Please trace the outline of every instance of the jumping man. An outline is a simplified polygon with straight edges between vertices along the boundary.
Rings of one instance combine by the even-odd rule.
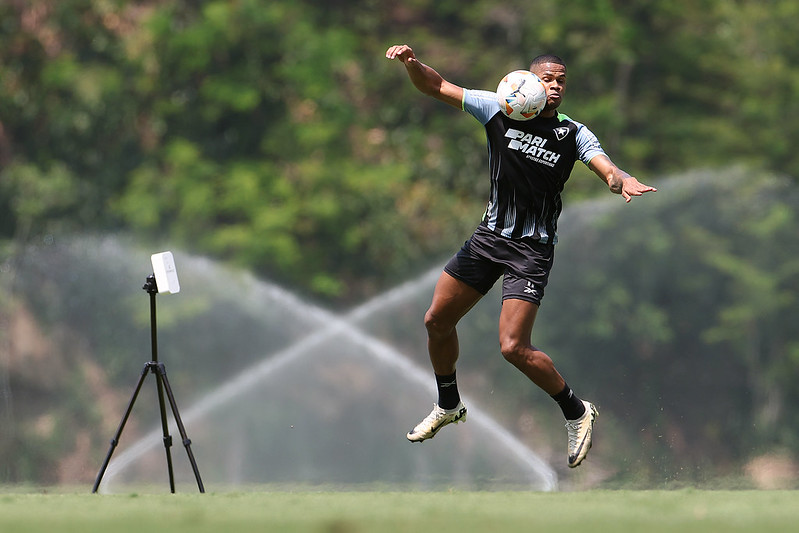
[[[489,149],[490,193],[484,217],[470,238],[446,265],[436,285],[430,306],[425,315],[429,354],[438,388],[438,400],[431,413],[406,435],[411,442],[419,442],[433,437],[444,425],[465,420],[467,411],[459,396],[455,368],[459,353],[456,324],[502,276],[502,308],[499,320],[500,350],[504,357],[557,402],[565,417],[568,436],[568,467],[577,467],[591,448],[593,424],[599,412],[593,404],[578,397],[560,375],[549,356],[531,344],[532,330],[553,262],[557,220],[562,208],[561,193],[578,158],[625,201],[657,189],[643,184],[614,164],[604,152],[595,135],[585,126],[558,112],[566,87],[566,66],[558,56],[545,55],[534,58],[529,69],[543,81],[547,92],[547,103],[539,116],[527,121],[515,121],[502,114],[494,92],[465,89],[446,80],[435,70],[419,61],[409,45],[394,45],[387,50],[386,57],[403,63],[414,86],[423,93],[471,114],[485,126]]]

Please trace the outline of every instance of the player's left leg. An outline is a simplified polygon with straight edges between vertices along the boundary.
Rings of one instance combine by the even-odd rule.
[[[550,356],[534,347],[531,343],[531,335],[539,306],[532,302],[519,299],[510,298],[503,301],[499,324],[500,349],[505,359],[521,371],[532,381],[546,392],[552,396],[562,391],[565,381],[556,369]]]
[[[531,336],[539,305],[530,301],[512,298],[506,298],[503,302],[499,325],[500,347],[503,356],[538,386],[550,395],[560,406],[566,419],[566,425],[568,436],[568,467],[575,467],[581,463],[591,446],[593,425],[598,413],[594,405],[578,398],[566,383],[547,354],[532,345]]]

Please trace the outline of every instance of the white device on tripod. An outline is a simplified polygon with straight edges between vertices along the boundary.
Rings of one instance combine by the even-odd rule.
[[[156,376],[164,446],[165,448],[171,493],[175,493],[175,483],[171,453],[172,439],[167,421],[164,391],[168,400],[184,446],[188,455],[200,493],[206,492],[191,447],[191,441],[187,435],[175,401],[171,386],[167,378],[165,365],[158,360],[156,325],[156,293],[161,292],[178,293],[180,289],[173,254],[168,251],[151,255],[153,274],[147,276],[143,289],[147,291],[150,301],[150,322],[152,359],[144,365],[139,380],[107,453],[93,486],[92,493],[96,493],[109,464],[111,457],[119,442],[122,433],[146,377],[151,373]]]
[[[180,292],[180,287],[176,268],[173,256],[170,250],[162,253],[153,254],[151,257],[152,266],[158,292],[163,293],[167,292],[174,294]]]

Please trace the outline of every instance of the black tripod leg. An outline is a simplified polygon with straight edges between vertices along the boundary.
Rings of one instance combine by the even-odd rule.
[[[172,438],[169,431],[166,413],[163,389],[163,383],[166,379],[162,369],[163,365],[152,365],[153,372],[156,373],[157,380],[157,389],[161,422],[163,435],[163,439],[165,450],[168,469],[169,481],[171,493],[175,493],[175,487],[173,466],[171,454]]]
[[[127,421],[132,411],[134,405],[150,367],[149,363],[144,366],[137,384],[116,432],[110,443],[110,447],[95,481],[93,488],[92,493],[96,493],[115,449],[118,444]]]
[[[180,415],[178,409],[172,390],[167,377],[165,367],[163,363],[158,363],[158,375],[163,383],[165,389],[170,403],[174,418],[178,427],[181,437],[192,467],[200,494],[205,492],[197,464],[190,446],[192,442],[188,437]]]

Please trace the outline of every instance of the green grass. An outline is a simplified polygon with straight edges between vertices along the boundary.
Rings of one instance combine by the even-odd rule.
[[[607,532],[726,532],[746,531],[770,533],[799,530],[799,491],[707,491],[686,489],[673,491],[596,491],[558,493],[512,492],[257,492],[101,495],[84,494],[0,493],[0,529],[3,533],[72,532],[225,532],[267,531],[284,532],[406,532],[417,531],[446,532],[554,531]]]

